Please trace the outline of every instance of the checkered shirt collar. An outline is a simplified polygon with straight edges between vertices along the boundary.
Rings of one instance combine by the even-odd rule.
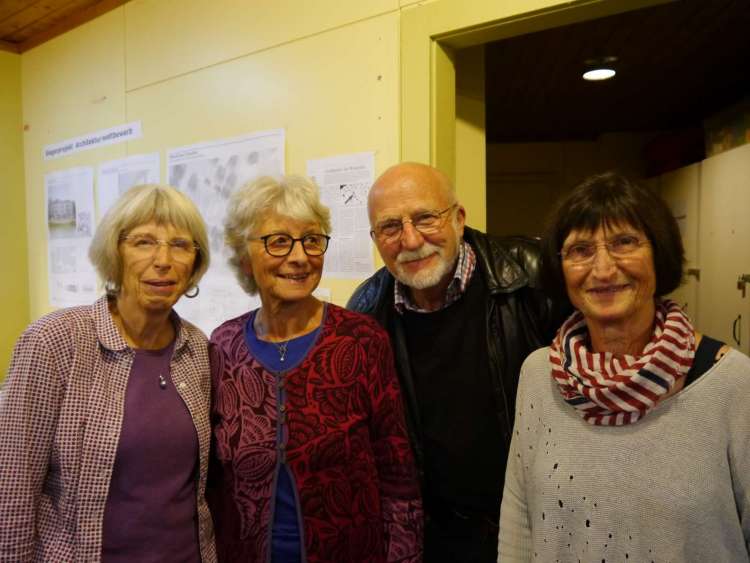
[[[463,241],[459,247],[456,270],[452,279],[447,289],[445,299],[443,304],[438,310],[443,309],[457,301],[465,292],[476,265],[476,255],[472,248],[466,241]],[[405,310],[422,313],[429,312],[433,312],[418,307],[414,304],[409,295],[408,287],[395,279],[394,290],[394,305],[398,313],[402,315]]]
[[[109,298],[105,295],[97,300],[93,305],[93,310],[92,315],[97,335],[104,348],[114,351],[122,351],[128,349],[129,347],[117,328],[109,310]],[[174,350],[179,350],[185,345],[189,343],[185,333],[182,329],[182,322],[178,314],[173,309],[170,314],[170,320],[175,325],[176,339]]]

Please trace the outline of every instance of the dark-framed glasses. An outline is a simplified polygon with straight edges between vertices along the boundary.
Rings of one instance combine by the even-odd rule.
[[[430,235],[438,233],[444,225],[448,213],[455,208],[458,204],[455,203],[440,212],[436,210],[419,212],[408,218],[393,219],[386,219],[377,223],[370,232],[371,236],[376,238],[381,241],[387,243],[394,242],[402,236],[404,224],[409,223],[418,231],[423,235]]]
[[[276,257],[285,257],[291,253],[295,243],[299,242],[307,256],[321,256],[326,252],[330,238],[328,235],[316,233],[308,234],[298,238],[295,238],[286,233],[274,233],[259,237],[249,237],[248,240],[258,240],[263,242],[265,250],[269,255]]]
[[[192,240],[183,238],[175,238],[167,240],[158,239],[148,234],[135,234],[131,235],[122,235],[119,240],[126,242],[133,250],[138,255],[144,258],[148,258],[153,257],[161,246],[166,246],[169,250],[171,255],[175,260],[182,261],[188,261],[195,256],[196,252],[200,250],[200,246]]]
[[[579,241],[572,244],[565,248],[560,252],[560,256],[566,261],[572,264],[579,265],[585,265],[592,262],[597,252],[598,248],[605,247],[609,255],[615,259],[621,259],[629,257],[638,251],[641,246],[649,244],[649,241],[630,234],[620,234],[609,239],[604,242],[596,243],[592,241]]]

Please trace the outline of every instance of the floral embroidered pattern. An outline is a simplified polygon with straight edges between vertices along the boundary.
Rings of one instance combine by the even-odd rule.
[[[243,336],[248,314],[227,322],[215,331],[211,339],[214,403],[212,414],[214,447],[208,495],[217,529],[217,547],[222,561],[259,561],[268,560],[275,479],[278,464],[285,460],[291,471],[299,495],[306,559],[310,562],[421,562],[422,510],[415,468],[406,433],[402,404],[387,334],[371,319],[329,304],[317,343],[299,366],[282,374],[272,373],[250,355]],[[277,403],[278,378],[282,378],[287,395],[286,412],[280,414]],[[276,430],[281,415],[286,417],[289,438],[277,441]]]

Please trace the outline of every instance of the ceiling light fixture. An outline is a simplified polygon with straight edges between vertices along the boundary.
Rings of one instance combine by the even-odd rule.
[[[617,57],[610,56],[586,60],[585,65],[586,70],[582,75],[583,79],[589,81],[600,81],[609,79],[616,75],[616,71],[613,64],[617,62]]]

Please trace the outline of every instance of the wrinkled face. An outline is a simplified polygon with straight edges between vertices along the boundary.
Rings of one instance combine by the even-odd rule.
[[[454,203],[440,185],[418,177],[403,176],[386,185],[382,184],[373,187],[369,200],[370,225],[377,232],[378,226],[390,221],[405,221],[400,235],[393,240],[384,240],[375,234],[374,241],[387,268],[399,281],[416,290],[431,288],[450,278],[453,272],[463,232],[465,213],[461,206],[449,207]],[[437,232],[425,234],[416,229],[411,221],[418,222],[419,217],[426,213],[441,212],[445,210],[445,214],[441,216],[442,224]]]
[[[137,226],[125,234],[129,239],[120,241],[119,248],[123,271],[121,288],[117,299],[120,310],[124,307],[148,312],[169,311],[187,289],[196,259],[196,253],[192,245],[194,241],[189,232],[172,226],[150,222]],[[166,241],[172,244],[154,244],[153,241]]]
[[[256,238],[272,234],[286,234],[295,239],[310,235],[324,233],[317,222],[303,222],[271,212],[267,214],[266,218],[247,243],[247,257],[242,265],[246,274],[253,276],[258,287],[261,300],[264,307],[270,307],[274,305],[302,300],[309,297],[319,284],[322,274],[324,260],[323,256],[307,256],[300,241],[295,242],[290,253],[282,257],[272,256],[265,249],[264,242]]]
[[[645,233],[626,224],[600,227],[593,232],[574,230],[565,239],[562,249],[562,266],[568,295],[573,305],[583,313],[588,323],[612,324],[621,322],[652,323],[654,314],[654,298],[656,287],[656,277],[652,250]],[[566,253],[578,255],[579,263],[566,257]],[[587,255],[595,248],[593,256],[585,260],[580,260],[581,256]]]

